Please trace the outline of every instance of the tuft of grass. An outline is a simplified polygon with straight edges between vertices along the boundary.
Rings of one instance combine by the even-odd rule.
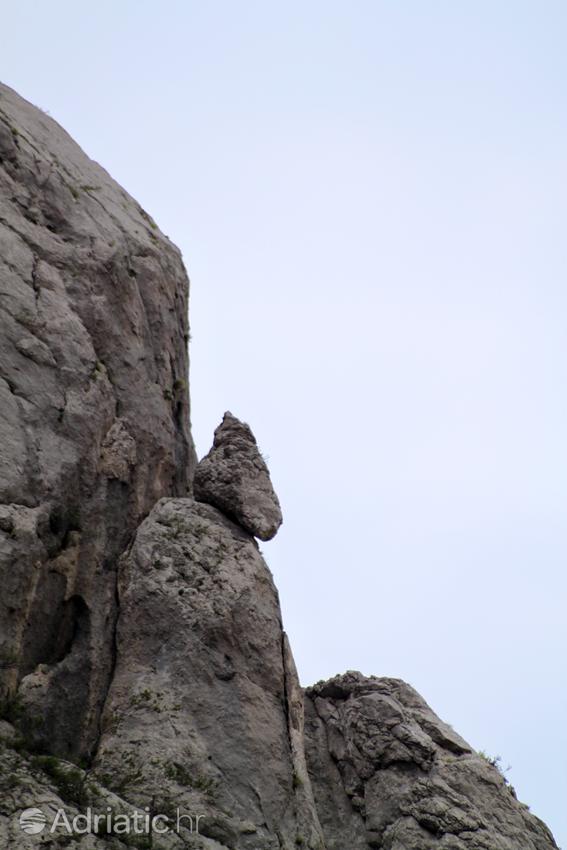
[[[153,219],[142,207],[138,205],[138,210],[140,214],[153,230],[158,230],[157,225]]]
[[[0,653],[0,669],[4,669],[18,666],[18,654],[13,650],[6,650]]]
[[[52,780],[63,800],[81,807],[85,801],[85,791],[84,787],[85,781],[84,775],[79,769],[66,766],[61,763],[59,759],[51,755],[36,755],[31,760],[32,769],[42,772]]]
[[[192,775],[186,767],[176,762],[165,765],[164,769],[165,777],[182,785],[192,787],[193,781]]]
[[[511,765],[508,765],[505,769],[503,766],[501,755],[491,756],[481,749],[478,754],[484,761],[499,772],[506,784],[510,784],[506,774],[511,769]]]
[[[177,762],[173,762],[164,765],[164,773],[167,778],[179,784],[202,792],[211,797],[218,785],[217,780],[200,775],[196,775],[192,774],[189,768]]]
[[[138,693],[131,696],[130,701],[130,706],[135,707],[142,704],[151,702],[153,695],[150,689],[147,688],[142,691]]]
[[[106,368],[101,361],[97,359],[94,366],[92,374],[92,378],[96,379],[97,378],[106,374]]]

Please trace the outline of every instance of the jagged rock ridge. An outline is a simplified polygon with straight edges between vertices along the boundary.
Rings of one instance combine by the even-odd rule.
[[[440,720],[415,690],[401,680],[363,676],[357,672],[350,672],[307,689],[305,696],[305,744],[317,809],[325,837],[327,850],[365,850],[369,847],[397,850],[543,850],[557,846],[547,827],[516,799],[515,791],[495,765],[478,753],[448,725]]]
[[[556,846],[548,829],[521,804],[495,768],[484,761],[403,682],[348,673],[302,692],[282,622],[277,590],[254,538],[271,539],[281,523],[281,509],[250,428],[228,413],[215,433],[213,448],[196,469],[190,434],[187,380],[187,278],[178,253],[139,206],[49,118],[4,86],[0,87],[0,563],[0,664],[3,718],[0,722],[0,846],[24,850],[52,847],[226,850],[363,850],[551,850]],[[183,825],[180,833],[59,835],[24,833],[17,818],[29,806],[51,815],[63,806],[70,816],[93,808],[119,815],[185,812],[203,816],[198,833]]]

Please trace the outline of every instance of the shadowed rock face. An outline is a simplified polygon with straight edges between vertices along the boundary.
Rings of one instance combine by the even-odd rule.
[[[393,850],[551,850],[557,846],[547,827],[516,799],[515,793],[497,768],[479,755],[449,726],[441,721],[418,694],[401,680],[363,676],[359,673],[350,672],[306,690],[305,738],[308,764],[318,813],[325,837],[327,850],[365,850],[369,847]]]
[[[556,846],[547,828],[519,802],[496,768],[481,758],[403,682],[348,673],[302,692],[282,622],[277,591],[255,540],[273,538],[282,521],[278,500],[251,430],[228,412],[215,434],[213,447],[197,468],[194,500],[188,492],[195,461],[188,425],[187,358],[187,279],[179,254],[144,211],[49,118],[0,85],[0,822],[0,847],[27,850],[49,845],[94,849],[187,850],[553,850]],[[174,809],[202,818],[198,835],[183,825],[180,835],[27,836],[17,822],[21,810],[37,805],[48,815],[63,807],[70,817],[87,809],[130,816],[146,810],[171,817]],[[68,761],[86,755],[86,769]],[[58,756],[37,755],[38,747]]]
[[[213,446],[210,452],[198,465],[195,476],[194,492],[197,499],[214,505],[237,522],[251,534],[264,541],[273,539],[283,521],[278,499],[273,489],[267,467],[258,449],[255,438],[250,428],[228,412],[215,432]]]
[[[98,718],[112,667],[112,634],[116,611],[116,561],[139,522],[163,494],[186,494],[195,459],[189,432],[187,377],[187,315],[188,281],[178,250],[164,237],[141,207],[86,155],[54,121],[4,86],[0,86],[0,575],[0,696],[17,702],[37,741],[64,755],[90,752],[98,734]]]

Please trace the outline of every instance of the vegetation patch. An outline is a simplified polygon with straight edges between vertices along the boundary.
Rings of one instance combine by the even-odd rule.
[[[52,755],[37,755],[32,757],[30,764],[33,770],[41,772],[50,778],[57,789],[61,798],[66,802],[82,807],[85,803],[85,774],[77,768],[68,766]]]

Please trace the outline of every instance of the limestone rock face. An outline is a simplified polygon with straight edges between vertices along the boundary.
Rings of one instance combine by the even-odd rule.
[[[215,432],[213,446],[209,453],[197,466],[194,483],[194,492],[197,499],[213,505],[233,519],[251,534],[264,541],[273,539],[283,521],[278,499],[273,489],[268,469],[258,449],[256,440],[250,428],[228,412]]]
[[[213,448],[196,468],[194,498],[189,490],[196,463],[189,431],[187,277],[179,254],[144,211],[49,118],[0,85],[0,848],[15,850],[67,847],[83,850],[365,850],[555,850],[549,830],[522,805],[495,766],[481,757],[404,682],[349,673],[302,691],[283,626],[277,591],[254,537],[272,539],[282,521],[279,503],[251,429],[227,412],[215,434]],[[82,834],[28,834],[20,828],[19,815],[30,806],[51,818],[63,808],[68,818],[94,810],[97,814],[182,816],[179,832],[118,835],[109,827]]]
[[[166,810],[174,803],[185,811],[202,813],[201,833],[224,847],[240,850],[295,850],[299,843],[308,848],[323,847],[303,751],[303,697],[282,626],[277,591],[253,538],[212,506],[189,499],[162,499],[139,529],[132,547],[123,559],[120,572],[116,670],[103,714],[102,735],[95,762],[95,776],[135,803]]]
[[[116,562],[139,522],[161,496],[187,493],[195,457],[188,428],[187,277],[178,250],[164,237],[141,207],[86,155],[53,120],[4,86],[0,86],[0,582],[0,699],[16,701],[36,740],[62,756],[88,754],[97,739],[100,709],[109,683],[116,604]]]
[[[350,672],[307,689],[305,697],[305,739],[308,767],[327,850],[365,850],[370,847],[386,850],[550,850],[557,847],[547,827],[516,799],[514,791],[497,768],[477,753],[449,726],[441,721],[418,694],[401,680],[363,676],[359,673]]]
[[[9,724],[0,721],[0,847],[12,850],[36,850],[40,847],[92,850],[127,850],[133,848],[159,850],[184,850],[188,847],[215,850],[214,842],[193,844],[191,833],[183,835],[183,827],[177,832],[177,819],[172,817],[169,832],[157,838],[150,844],[150,829],[145,830],[147,813],[97,782],[92,773],[64,760],[44,755],[31,755],[19,749],[17,731]],[[22,829],[20,817],[28,809],[36,810],[44,821],[40,832],[29,834]],[[119,824],[119,833],[112,836],[112,831],[121,819],[128,822],[128,832]],[[90,810],[90,825],[87,819]]]

